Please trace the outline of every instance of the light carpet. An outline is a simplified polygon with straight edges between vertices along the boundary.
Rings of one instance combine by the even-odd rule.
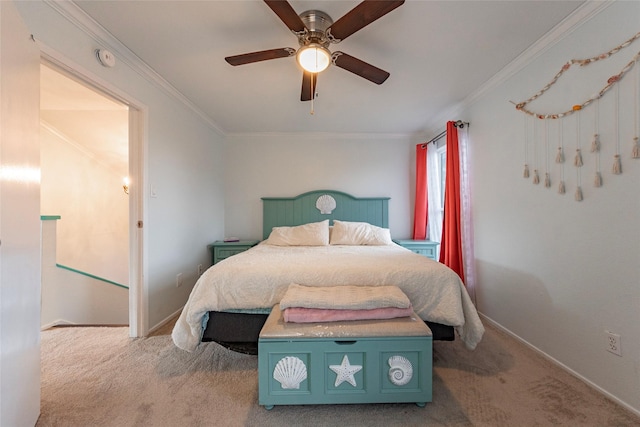
[[[474,351],[467,350],[461,341],[434,343],[433,401],[423,408],[410,404],[332,405],[276,406],[271,412],[258,405],[257,357],[232,352],[214,343],[201,344],[194,353],[183,352],[172,344],[169,325],[148,338],[130,339],[126,327],[74,327],[56,328],[42,332],[42,395],[41,414],[37,426],[87,427],[94,426],[357,426],[639,426],[640,418],[613,402],[509,336],[489,325],[482,341]]]

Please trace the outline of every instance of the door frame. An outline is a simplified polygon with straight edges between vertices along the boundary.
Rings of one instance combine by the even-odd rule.
[[[40,44],[41,61],[61,70],[76,79],[80,83],[105,94],[126,105],[129,109],[129,175],[130,179],[129,194],[129,337],[142,337],[147,335],[149,330],[148,319],[148,287],[146,269],[148,257],[146,249],[147,234],[144,226],[146,222],[146,185],[148,174],[147,154],[148,150],[148,108],[141,102],[96,75],[44,45]]]

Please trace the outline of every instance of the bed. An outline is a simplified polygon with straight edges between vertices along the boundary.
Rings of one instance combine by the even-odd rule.
[[[415,311],[433,331],[435,340],[453,340],[457,334],[471,350],[481,340],[484,330],[474,306],[457,274],[442,264],[412,252],[392,242],[388,228],[388,198],[357,198],[342,192],[330,190],[317,190],[289,198],[263,198],[263,241],[255,247],[213,265],[198,280],[172,332],[173,341],[181,350],[192,351],[202,342],[214,341],[234,351],[256,354],[259,333],[273,305],[278,303],[291,283],[309,286],[376,285],[397,285],[407,294]]]

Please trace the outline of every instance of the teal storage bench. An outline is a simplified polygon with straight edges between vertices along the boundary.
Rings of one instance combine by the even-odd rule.
[[[414,313],[411,317],[383,320],[366,320],[320,323],[285,323],[277,304],[273,309],[260,333],[258,345],[259,404],[270,410],[275,405],[366,403],[388,403],[411,402],[423,406],[432,400],[432,333],[426,324]]]

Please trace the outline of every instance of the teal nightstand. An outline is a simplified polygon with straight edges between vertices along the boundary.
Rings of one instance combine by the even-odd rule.
[[[397,239],[392,241],[396,242],[395,243],[408,249],[416,253],[427,257],[437,261],[436,257],[437,251],[437,247],[440,243],[427,240],[415,240],[407,239],[405,240]]]
[[[212,264],[215,264],[229,257],[245,251],[258,244],[259,240],[243,240],[236,242],[231,242],[217,241],[212,244],[208,246],[212,252]]]

